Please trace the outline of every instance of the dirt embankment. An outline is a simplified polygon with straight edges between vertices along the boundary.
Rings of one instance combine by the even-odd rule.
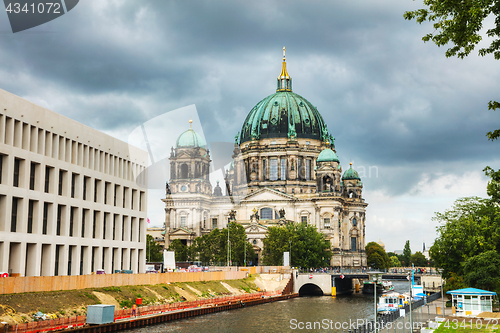
[[[142,305],[159,304],[209,298],[227,295],[241,294],[263,290],[271,291],[283,289],[288,280],[277,280],[279,274],[266,274],[259,276],[254,276],[240,280],[212,281],[193,282],[135,286],[113,287],[77,290],[0,295],[0,320],[12,324],[33,321],[33,314],[39,311],[43,313],[54,314],[60,317],[68,317],[78,315],[85,315],[87,305],[100,304],[111,304],[121,308],[130,307],[135,303],[136,298],[142,298]],[[276,275],[273,279],[272,275]]]

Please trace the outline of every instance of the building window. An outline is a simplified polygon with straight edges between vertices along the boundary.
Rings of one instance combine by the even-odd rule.
[[[14,197],[12,199],[12,206],[11,225],[11,232],[16,232],[17,228],[17,223],[18,207],[18,203],[19,199]]]
[[[310,180],[311,178],[311,161],[312,160],[308,159],[307,158],[306,163],[305,176],[306,180]]]
[[[105,183],[104,192],[104,204],[107,204],[108,186],[110,186],[110,183],[105,182],[107,183]]]
[[[33,231],[33,220],[34,206],[34,202],[33,200],[29,200],[28,212],[28,216],[27,233],[32,233]]]
[[[271,208],[262,208],[260,213],[261,213],[260,219],[261,218],[263,220],[269,220],[273,218],[273,209]]]
[[[324,221],[324,228],[326,229],[330,229],[330,218],[325,218]]]
[[[302,169],[302,158],[298,158],[297,161],[298,180],[299,179],[303,179],[304,177],[304,171]]]
[[[96,238],[96,232],[97,216],[98,212],[96,211],[94,211],[93,218],[93,225],[92,238]]]
[[[3,166],[4,155],[0,155],[0,185],[2,182]]]
[[[187,217],[185,216],[181,216],[180,219],[180,227],[186,227],[186,223]]]
[[[308,219],[307,220],[307,216],[301,216],[301,222],[303,223],[307,223]]]
[[[353,226],[357,226],[357,222],[356,218],[353,218],[352,223]]]
[[[29,189],[31,190],[35,190],[35,177],[36,167],[36,163],[32,162],[31,161],[30,172],[30,180]]]
[[[50,187],[50,171],[51,167],[47,166],[46,165],[45,172],[45,184],[44,189],[45,193],[49,193]]]
[[[55,258],[55,274],[53,275],[58,276],[59,274],[59,259],[60,249],[61,245],[56,245]]]
[[[84,175],[83,190],[83,200],[87,200],[87,185],[89,184],[87,184],[89,180],[89,177],[85,177]]]
[[[85,227],[86,214],[87,210],[85,209],[83,209],[82,212],[82,223],[81,221],[82,226],[81,233],[81,237],[85,237]]]
[[[218,227],[217,224],[217,218],[212,218],[212,229],[216,229]]]
[[[107,219],[107,213],[104,213],[103,218],[103,239],[106,239],[106,235]]]
[[[57,214],[56,234],[56,235],[60,236],[61,234],[61,221],[62,209],[62,205],[58,205]]]
[[[262,173],[263,180],[267,180],[268,179],[267,174],[267,166],[266,162],[267,162],[266,159],[262,160],[262,166],[263,164]]]
[[[98,200],[98,192],[99,180],[95,179],[94,184],[94,202],[97,202]]]
[[[114,206],[118,205],[117,204],[117,197],[118,185],[115,185],[114,196]]]
[[[63,178],[64,172],[63,170],[59,170],[59,174],[58,191],[58,195],[61,196],[62,196],[63,192]]]
[[[49,203],[44,203],[43,215],[42,230],[42,234],[46,235],[47,234],[48,224],[48,207]]]
[[[69,235],[71,237],[73,237],[74,219],[74,212],[76,208],[72,207],[70,209],[70,218]]]
[[[281,168],[280,179],[282,180],[286,180],[286,160],[285,158],[281,158]]]
[[[75,198],[75,194],[76,178],[76,174],[72,173],[71,190],[71,198]]]
[[[357,246],[357,238],[355,237],[351,237],[351,251],[357,251],[356,244]]]
[[[272,158],[270,161],[270,180],[278,180],[278,159],[276,158]]]
[[[20,159],[15,158],[14,163],[14,173],[13,182],[13,186],[18,187],[19,185],[19,181],[20,163]]]

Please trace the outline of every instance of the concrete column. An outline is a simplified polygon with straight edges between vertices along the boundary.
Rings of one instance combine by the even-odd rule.
[[[92,252],[91,254],[92,248],[92,247],[87,246],[83,246],[83,274],[86,275],[91,274],[92,270],[91,263],[92,256],[91,258]]]
[[[146,254],[146,250],[144,249],[140,249],[139,252],[139,273],[145,273]]]
[[[9,262],[10,242],[8,241],[2,241],[4,242],[0,242],[0,272],[9,272]]]
[[[41,266],[41,276],[53,276],[55,271],[55,245],[53,244],[42,244]]]
[[[114,274],[114,270],[121,270],[122,252],[120,248],[113,248],[114,256],[114,261],[113,272]]]
[[[75,245],[75,246],[70,247],[72,248],[71,258],[71,269],[70,274],[73,275],[79,275],[80,271],[80,255],[81,249],[80,247]]]
[[[109,247],[105,247],[103,250],[104,260],[104,265],[103,269],[105,270],[106,274],[110,274],[113,273],[112,260],[112,251],[113,249]]]
[[[96,246],[98,247],[94,247],[95,254],[94,259],[94,266],[93,270],[94,272],[98,269],[103,269],[103,248],[100,246]]]
[[[131,249],[131,265],[132,263],[131,271],[132,269],[134,273],[138,273],[138,250],[136,249]]]
[[[25,272],[25,276],[40,276],[41,260],[41,254],[42,244],[38,243],[27,243],[26,246],[26,252],[27,260]]]
[[[65,244],[63,245],[59,245],[58,243],[59,249],[59,260],[58,275],[61,276],[67,276],[68,270],[69,249],[69,245]]]
[[[10,242],[9,269],[9,273],[11,272],[14,274],[20,274],[24,275],[25,269],[25,260],[24,260],[26,252],[26,247],[25,243],[18,243]]]
[[[130,249],[126,248],[123,248],[122,251],[122,266],[124,270],[129,270],[130,268]]]

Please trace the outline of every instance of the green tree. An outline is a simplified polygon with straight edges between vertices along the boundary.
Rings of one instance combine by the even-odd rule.
[[[398,256],[391,256],[389,257],[390,261],[390,266],[393,267],[401,267],[401,263],[397,257]]]
[[[163,262],[163,247],[159,244],[155,242],[153,237],[147,233],[146,238],[146,257],[148,262]]]
[[[424,0],[423,3],[427,8],[404,12],[404,18],[408,20],[414,20],[421,25],[424,21],[433,22],[433,32],[422,37],[423,42],[432,41],[438,46],[450,45],[445,53],[446,57],[456,56],[462,59],[470,54],[483,39],[483,31],[489,39],[483,48],[479,48],[479,55],[484,56],[493,53],[495,60],[500,60],[500,4],[498,0],[464,1],[434,0]],[[495,202],[500,202],[500,170],[496,171],[489,166],[483,170],[490,179],[488,186],[488,194]],[[489,140],[493,141],[500,138],[500,128],[486,133]],[[483,23],[489,15],[495,18],[493,26],[483,30]],[[488,110],[500,109],[500,103],[495,101],[489,101]]]
[[[169,251],[174,251],[175,253],[175,258],[176,262],[179,262],[188,261],[188,247],[184,244],[178,239],[176,239],[171,242],[169,247],[168,248]]]
[[[472,258],[488,251],[494,251],[498,253],[500,249],[500,206],[496,203],[489,199],[484,199],[476,197],[460,198],[454,204],[453,208],[443,213],[437,213],[433,219],[441,224],[437,228],[438,236],[430,250],[430,256],[434,260],[436,267],[442,268],[442,274],[444,278],[449,278],[453,276],[460,277],[465,277],[467,272],[464,267],[466,262]],[[474,283],[468,286],[473,287],[477,285]]]
[[[191,252],[193,257],[197,257],[201,262],[219,265],[226,265],[228,258],[228,247],[230,250],[231,261],[233,265],[243,265],[245,253],[246,253],[247,264],[254,259],[255,253],[252,245],[247,240],[245,230],[240,224],[234,223],[230,223],[227,229],[214,229],[209,234],[196,238],[193,243]],[[229,231],[229,243],[228,240],[228,229]]]
[[[500,283],[500,255],[496,250],[491,250],[479,254],[467,260],[464,265],[464,271],[465,273],[464,280],[468,285],[487,290],[494,291],[498,290]]]
[[[329,266],[332,255],[330,248],[330,244],[323,233],[317,231],[316,227],[302,223],[292,223],[281,227],[269,227],[264,241],[263,258],[264,264],[269,265],[283,265],[283,252],[289,251],[291,246],[291,265],[300,267],[309,268]]]
[[[367,257],[367,262],[368,266],[377,269],[386,269],[391,266],[391,262],[387,254],[383,248],[379,244],[375,242],[370,242],[366,245],[365,249]]]
[[[405,244],[405,246],[403,250],[403,260],[401,261],[403,266],[407,267],[411,266],[411,256],[412,254],[410,246],[410,242],[408,239]]]
[[[427,266],[428,262],[427,258],[419,251],[416,252],[416,253],[412,255],[410,260],[411,264],[412,264],[417,267],[423,267]]]

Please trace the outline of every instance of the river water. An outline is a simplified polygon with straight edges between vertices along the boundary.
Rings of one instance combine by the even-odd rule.
[[[343,324],[346,332],[351,328],[355,328],[358,321],[374,319],[374,300],[373,296],[358,294],[342,296],[333,297],[327,296],[312,296],[300,297],[288,300],[211,314],[130,330],[128,332],[140,333],[185,332],[193,333],[204,332],[214,333],[219,332],[236,332],[240,333],[261,332],[288,332],[292,331],[311,332],[343,332],[342,326]],[[402,292],[407,291],[409,282],[393,281],[395,291]]]

